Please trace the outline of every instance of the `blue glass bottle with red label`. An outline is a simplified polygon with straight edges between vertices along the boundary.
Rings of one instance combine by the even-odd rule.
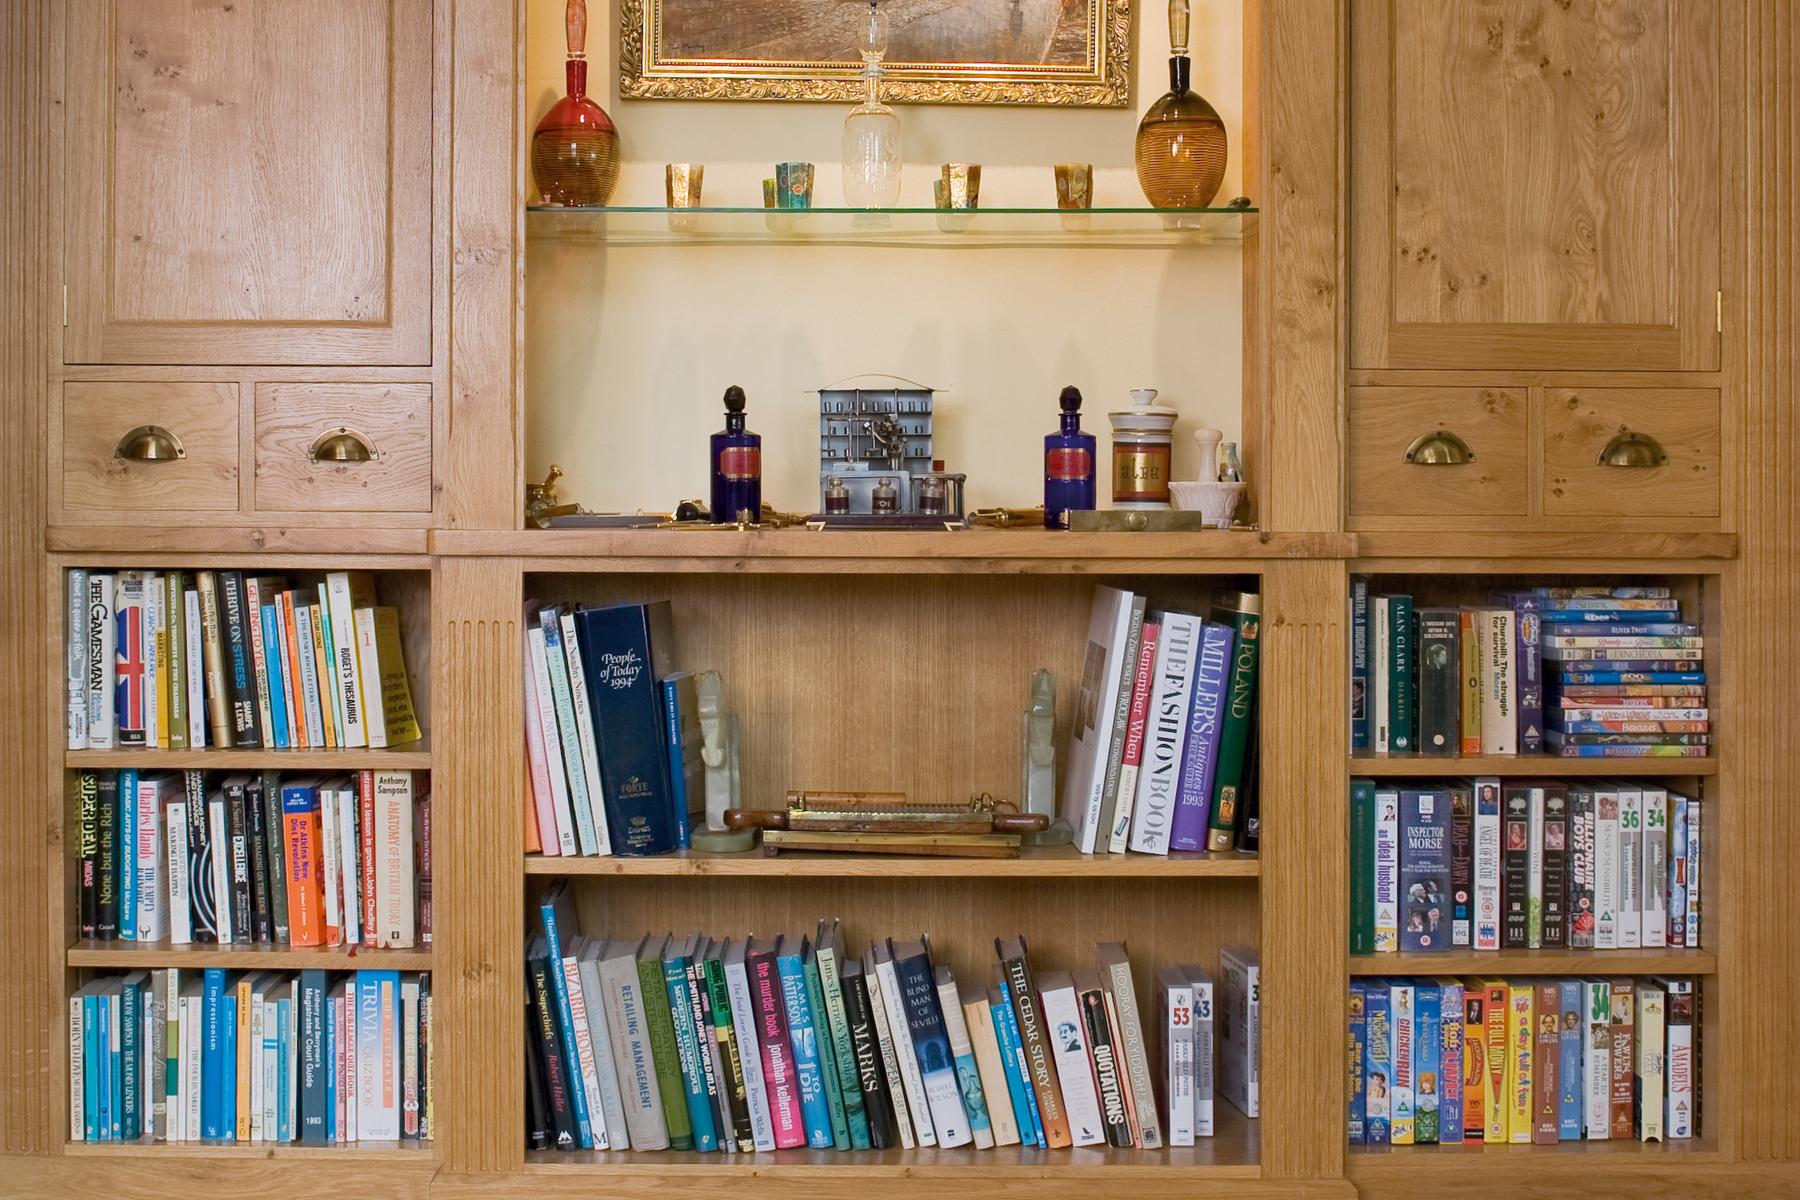
[[[1093,510],[1096,506],[1095,435],[1082,432],[1080,425],[1081,392],[1075,387],[1067,386],[1060,394],[1061,422],[1060,432],[1045,437],[1044,486],[1045,525],[1049,528],[1066,528],[1066,514],[1071,510]]]
[[[761,520],[761,436],[746,430],[744,412],[746,397],[742,387],[731,385],[724,393],[726,429],[711,436],[711,519],[714,524],[736,523],[746,511],[752,524]]]

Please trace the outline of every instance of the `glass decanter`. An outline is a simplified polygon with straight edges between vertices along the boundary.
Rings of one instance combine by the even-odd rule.
[[[1136,134],[1135,159],[1140,184],[1151,205],[1160,208],[1202,208],[1211,203],[1221,185],[1227,160],[1227,134],[1222,119],[1210,103],[1190,89],[1191,62],[1188,56],[1189,0],[1170,0],[1169,13],[1171,48],[1170,68],[1171,90],[1152,105],[1141,121]]]
[[[901,131],[897,114],[879,101],[880,66],[887,49],[887,29],[879,14],[876,0],[870,0],[867,20],[863,30],[860,50],[864,63],[865,100],[845,117],[842,162],[846,206],[871,209],[894,206],[899,196],[901,172]]]
[[[602,108],[586,95],[587,67],[584,52],[587,17],[585,0],[568,0],[565,17],[568,57],[565,68],[567,93],[546,113],[533,134],[530,157],[533,177],[545,205],[602,206],[607,205],[618,179],[620,163],[618,137],[614,124]]]

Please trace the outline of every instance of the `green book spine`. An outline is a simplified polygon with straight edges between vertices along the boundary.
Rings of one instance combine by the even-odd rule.
[[[1389,596],[1389,659],[1390,685],[1388,690],[1390,725],[1390,752],[1410,754],[1416,751],[1415,727],[1416,723],[1416,635],[1413,600],[1411,596]]]
[[[1240,592],[1231,604],[1215,607],[1214,618],[1231,624],[1235,635],[1220,736],[1219,755],[1209,820],[1208,850],[1229,851],[1234,845],[1241,787],[1244,779],[1249,728],[1254,713],[1260,641],[1260,595]]]
[[[729,991],[721,959],[715,955],[702,961],[702,972],[712,1014],[713,1030],[725,1076],[720,1082],[731,1115],[732,1127],[730,1135],[741,1152],[749,1153],[755,1149],[749,1111],[747,1085],[731,1013]],[[726,1142],[726,1135],[721,1131],[721,1142]]]
[[[168,744],[170,749],[186,749],[189,744],[187,703],[188,695],[185,607],[185,572],[169,570],[164,577],[165,594],[164,603],[167,655],[169,706]]]
[[[837,1061],[836,1041],[824,1003],[820,973],[816,954],[809,949],[803,960],[803,975],[807,1000],[819,1044],[818,1055],[833,1132],[834,1146],[841,1151],[852,1149],[844,1102],[835,1065]]]
[[[859,1150],[870,1148],[870,1129],[848,1024],[834,947],[824,946],[817,950],[818,967],[832,1045],[835,1052],[837,1075],[852,1147]]]
[[[1370,954],[1374,952],[1374,904],[1373,900],[1375,784],[1372,780],[1356,779],[1351,781],[1350,802],[1350,911],[1349,948],[1351,954]]]
[[[680,1067],[675,1031],[660,959],[638,958],[636,962],[651,1050],[669,1136],[669,1148],[673,1150],[693,1150],[692,1129],[685,1103],[686,1089]]]

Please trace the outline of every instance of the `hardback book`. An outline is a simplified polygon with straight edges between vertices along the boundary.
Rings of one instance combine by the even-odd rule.
[[[1195,1140],[1193,1091],[1195,1078],[1194,1053],[1193,988],[1186,974],[1179,967],[1165,967],[1157,972],[1158,1020],[1161,1048],[1157,1076],[1159,1098],[1168,1117],[1167,1141],[1170,1146],[1192,1146]],[[1360,1118],[1352,1134],[1352,1141],[1360,1141],[1362,1134]],[[1046,1009],[1049,1010],[1049,976],[1046,976]]]
[[[1108,841],[1109,853],[1122,853],[1127,851],[1133,813],[1148,732],[1157,653],[1161,629],[1160,620],[1146,620],[1141,628],[1128,710],[1117,795]]]
[[[1199,965],[1183,964],[1181,970],[1191,986],[1193,994],[1195,1084],[1194,1089],[1195,1113],[1194,1121],[1196,1138],[1212,1137],[1215,1132],[1215,1108],[1217,1047],[1215,1028],[1216,991],[1213,976]]]
[[[1369,714],[1370,671],[1369,602],[1368,579],[1362,576],[1352,576],[1350,582],[1351,661],[1350,666],[1350,729],[1352,753],[1367,752],[1371,746],[1371,724]]]
[[[220,631],[223,642],[231,745],[237,748],[255,748],[264,746],[265,725],[261,722],[252,648],[256,640],[254,620],[249,613],[243,572],[227,570],[218,572],[217,590],[220,616]]]
[[[1488,1144],[1504,1144],[1510,1141],[1511,1129],[1509,1091],[1510,1063],[1511,989],[1503,979],[1484,979],[1478,983],[1484,997],[1483,1006],[1486,1022],[1484,1042],[1486,1063],[1482,1102],[1487,1121],[1480,1140]]]
[[[793,1061],[806,1144],[815,1149],[830,1149],[834,1144],[832,1121],[826,1093],[815,1024],[806,992],[803,961],[807,947],[806,940],[784,935],[776,940],[775,956]]]
[[[571,1089],[579,1088],[589,1123],[590,1138],[594,1149],[609,1149],[613,1147],[602,1099],[599,1065],[600,1057],[594,1038],[594,1029],[588,1005],[600,1006],[602,998],[597,994],[591,996],[584,986],[580,968],[580,955],[585,939],[577,932],[559,927],[560,946],[558,956],[549,962],[549,969],[560,973],[571,1016],[568,1047],[573,1047],[575,1070],[571,1077]]]
[[[88,749],[87,628],[88,570],[78,567],[67,570],[65,577],[67,603],[65,626],[65,656],[67,680],[67,704],[66,749]]]
[[[1180,792],[1184,752],[1189,728],[1188,715],[1205,622],[1194,615],[1170,611],[1161,616],[1146,732],[1128,847],[1136,852],[1162,854],[1170,849]]]
[[[1531,1142],[1542,1145],[1554,1145],[1560,1138],[1561,1059],[1560,1038],[1561,1015],[1560,986],[1553,981],[1534,987],[1533,1014],[1535,1046],[1532,1085]]]
[[[1223,711],[1219,756],[1209,816],[1208,850],[1229,851],[1235,843],[1245,780],[1247,776],[1252,723],[1256,715],[1256,696],[1260,654],[1261,600],[1256,593],[1237,593],[1225,603],[1214,607],[1213,617],[1232,626],[1234,633],[1231,668]]]
[[[191,864],[188,840],[187,792],[185,788],[180,794],[169,798],[163,816],[165,852],[169,884],[169,940],[172,945],[185,945],[194,942],[194,910],[191,885]],[[89,906],[89,893],[85,875],[89,862],[84,856],[82,867],[84,873],[82,897],[83,907],[83,936],[93,937]],[[88,797],[84,772],[83,787],[83,803]]]
[[[652,1048],[648,1014],[651,1004],[664,1002],[660,978],[654,991],[645,988],[637,965],[644,938],[607,940],[599,958],[599,971],[606,1006],[607,1026],[618,1071],[628,1141],[631,1148],[639,1150],[667,1149],[670,1142],[660,1081]],[[679,1106],[679,1097],[670,1097]]]
[[[881,995],[881,1009],[895,1057],[895,1066],[905,1094],[906,1106],[918,1144],[922,1146],[936,1146],[938,1141],[936,1121],[923,1077],[922,1062],[914,1043],[912,1024],[890,948],[878,942],[870,947],[870,958],[874,968],[873,977]]]
[[[1439,1066],[1436,1084],[1439,1108],[1438,1136],[1440,1144],[1459,1144],[1465,1137],[1464,1094],[1465,1054],[1464,989],[1460,981],[1453,978],[1441,978],[1434,981],[1439,993]]]
[[[872,942],[862,960],[862,976],[873,1028],[879,1050],[886,1093],[894,1117],[896,1134],[903,1149],[911,1149],[918,1144],[907,1082],[902,1072],[900,1056],[882,980],[876,961],[877,948]],[[929,1128],[928,1114],[924,1123]]]
[[[1482,615],[1478,610],[1462,609],[1459,613],[1459,636],[1458,640],[1461,688],[1459,710],[1460,751],[1463,756],[1477,756],[1483,754],[1484,695],[1485,669],[1482,657]]]
[[[1557,986],[1560,1009],[1560,1023],[1558,1029],[1558,1087],[1557,1140],[1562,1141],[1580,1141],[1582,1134],[1582,1101],[1585,1083],[1582,1055],[1587,1032],[1585,1017],[1586,995],[1581,980],[1561,980]]]
[[[1664,1080],[1663,1131],[1667,1140],[1691,1139],[1695,1132],[1694,1070],[1696,1065],[1694,1052],[1695,994],[1693,980],[1684,978],[1667,978],[1654,981],[1665,993],[1665,1020],[1667,1033]],[[1650,1103],[1645,1097],[1640,1103]]]
[[[870,1149],[869,1126],[841,976],[846,955],[839,921],[820,919],[815,934],[814,951],[817,961],[821,994],[830,1034],[835,1066],[828,1064],[827,1071],[834,1069],[852,1149]],[[948,1031],[951,1014],[946,1007],[945,1018]]]
[[[776,1143],[769,1091],[763,1068],[763,1053],[756,1000],[752,988],[747,961],[748,941],[729,938],[720,956],[744,1082],[753,1148],[760,1151],[774,1150]]]
[[[696,677],[690,672],[676,672],[659,681],[667,737],[672,810],[675,818],[677,842],[680,849],[689,847],[691,828],[704,823],[705,810],[704,765],[701,759],[702,736],[699,724]]]
[[[1056,1065],[1058,1082],[1073,1146],[1104,1144],[1107,1139],[1089,1046],[1084,1031],[1085,1022],[1078,1003],[1074,981],[1066,971],[1044,972],[1038,979],[1043,1019]]]
[[[572,1083],[569,1079],[549,980],[553,971],[545,954],[526,959],[528,1033],[533,1034],[533,1052],[544,1087],[550,1127],[549,1139],[557,1149],[572,1150],[579,1147],[572,1100]],[[323,1123],[322,1110],[317,1120]]]
[[[656,680],[671,672],[675,653],[671,607],[664,601],[649,605],[624,605],[578,611],[576,624],[601,766],[602,786],[613,853],[636,856],[665,853],[675,849],[676,833],[668,773],[668,753]]]
[[[1045,1140],[1030,1078],[1030,1067],[1023,1044],[1003,967],[997,964],[995,969],[996,983],[989,991],[990,1013],[994,1027],[1021,1141],[1026,1146],[1045,1146]]]
[[[1450,608],[1427,608],[1418,610],[1418,692],[1419,704],[1418,750],[1421,754],[1435,756],[1454,756],[1460,753],[1459,703],[1462,689],[1459,635],[1461,612]]]
[[[824,1000],[822,980],[818,965],[816,948],[811,941],[803,941],[801,963],[804,993],[813,1024],[814,1036],[819,1062],[819,1072],[825,1096],[833,1144],[838,1151],[852,1148],[842,1093],[842,1085],[837,1072],[836,1046]]]
[[[117,745],[116,688],[116,577],[110,573],[96,572],[87,575],[85,662],[87,746],[93,749],[110,749]]]
[[[355,1081],[357,1130],[359,1139],[391,1142],[403,1136],[401,1119],[403,1080],[401,1056],[392,1052],[401,1042],[400,976],[398,971],[371,970],[355,972],[355,1039],[358,1068]]]
[[[1396,979],[1387,986],[1389,1008],[1391,1085],[1389,1094],[1390,1142],[1395,1145],[1414,1145],[1416,1131],[1416,1100],[1415,1051],[1416,1031],[1415,987],[1410,980]],[[1226,1013],[1223,1028],[1229,1027],[1230,1015]]]
[[[1388,752],[1396,754],[1416,753],[1416,696],[1417,663],[1413,597],[1405,595],[1385,596],[1388,627],[1387,658],[1382,665],[1390,678],[1387,693],[1389,742]]]
[[[415,945],[417,930],[415,899],[415,803],[412,773],[401,771],[377,771],[372,773],[375,859],[372,870],[375,917],[374,945],[403,949]]]
[[[182,795],[181,780],[170,772],[155,772],[139,776],[137,782],[135,886],[137,940],[144,942],[159,942],[168,937],[170,928],[170,892],[166,856],[161,852],[165,841],[163,824],[168,804]]]
[[[1096,818],[1095,849],[1110,851],[1120,807],[1134,807],[1136,799],[1122,805],[1119,798],[1119,790],[1124,772],[1123,758],[1128,737],[1129,713],[1145,621],[1146,597],[1133,593],[1127,618],[1126,639],[1119,666],[1119,674],[1111,694],[1111,708],[1101,715],[1111,719],[1099,813]]]
[[[1666,994],[1659,985],[1649,980],[1636,983],[1634,991],[1637,1048],[1633,1079],[1633,1108],[1639,1141],[1664,1141],[1666,1023],[1665,1012]]]
[[[601,799],[590,783],[599,778],[598,766],[589,764],[584,755],[584,741],[574,702],[570,678],[569,654],[565,644],[560,608],[552,606],[539,610],[538,619],[544,639],[544,652],[558,744],[561,748],[570,809],[573,816],[580,852],[585,855],[598,854],[597,826],[594,813]],[[657,712],[660,720],[660,698],[656,696]]]
[[[1349,919],[1349,951],[1353,954],[1369,954],[1375,951],[1374,931],[1375,925],[1374,889],[1375,885],[1374,844],[1376,806],[1375,785],[1372,779],[1354,778],[1350,784],[1349,872],[1350,876]]]
[[[1507,1141],[1512,1144],[1529,1144],[1533,1141],[1535,1082],[1540,1065],[1537,1060],[1537,1032],[1535,1022],[1535,988],[1528,982],[1515,982],[1508,985],[1506,1032],[1506,1105]]]
[[[923,939],[910,939],[897,942],[890,940],[888,947],[913,1048],[919,1067],[921,1082],[939,1145],[946,1149],[970,1143],[973,1139],[968,1116],[962,1103],[954,1058],[938,997],[934,971]]]
[[[1353,985],[1362,995],[1365,1032],[1364,1079],[1364,1102],[1365,1144],[1385,1145],[1391,1142],[1391,1107],[1394,1076],[1392,1061],[1393,1038],[1389,987],[1381,981],[1353,981]]]
[[[676,1053],[695,1149],[703,1153],[719,1150],[716,1116],[717,1083],[700,1040],[703,1023],[696,1017],[697,1007],[689,968],[696,950],[697,934],[679,939],[670,934],[664,941],[660,954],[665,992],[673,1026]]]
[[[990,1002],[985,992],[979,989],[958,989],[958,1000],[981,1088],[994,1146],[1019,1145],[1020,1137],[993,1022]],[[879,1057],[872,1059],[874,1066],[879,1064]]]
[[[1531,841],[1531,790],[1528,784],[1508,783],[1502,789],[1503,815],[1502,885],[1503,911],[1501,946],[1507,949],[1526,949],[1529,936],[1529,909]]]
[[[538,905],[538,915],[546,948],[552,1004],[562,1050],[564,1070],[575,1120],[578,1146],[584,1150],[596,1147],[595,1130],[587,1101],[587,1089],[583,1072],[584,1058],[578,1039],[586,1034],[585,1022],[579,1030],[574,1008],[579,999],[573,993],[564,965],[565,943],[580,933],[575,917],[573,896],[565,880],[556,880],[544,893]],[[585,1058],[587,1067],[592,1067],[591,1042]]]
[[[1450,862],[1451,946],[1461,948],[1471,947],[1473,943],[1474,905],[1474,788],[1470,781],[1460,780],[1448,785],[1450,808]]]
[[[1478,644],[1482,667],[1482,753],[1489,755],[1513,755],[1518,753],[1518,733],[1514,658],[1516,634],[1516,615],[1509,609],[1490,609],[1481,611],[1478,626]]]
[[[1568,944],[1567,897],[1568,891],[1568,796],[1566,787],[1558,782],[1543,785],[1542,866],[1540,945],[1549,948],[1561,948]]]
[[[189,698],[187,613],[185,600],[187,573],[182,571],[168,571],[163,576],[161,603],[163,642],[160,654],[167,673],[162,690],[166,697],[167,717],[164,744],[168,749],[189,749]]]
[[[118,744],[125,747],[142,747],[145,743],[145,717],[144,688],[146,665],[144,604],[145,594],[144,572],[124,570],[116,576],[114,661],[115,665],[115,708]]]
[[[636,964],[651,1058],[657,1079],[669,1149],[690,1150],[695,1149],[695,1139],[686,1098],[686,1091],[663,963],[663,950],[670,938],[666,935],[645,937],[637,948]]]
[[[1640,786],[1642,835],[1640,899],[1640,944],[1647,948],[1660,948],[1667,945],[1669,859],[1668,854],[1668,793],[1665,787],[1646,781]]]
[[[369,745],[366,706],[378,681],[372,672],[365,675],[361,663],[355,620],[355,609],[375,606],[376,592],[373,577],[367,571],[330,572],[325,579],[332,647],[333,684],[343,717],[343,735],[340,744],[347,748],[361,748]]]
[[[838,969],[846,1022],[866,1123],[866,1134],[870,1148],[881,1150],[899,1144],[890,1089],[898,1083],[889,1079],[884,1069],[882,1044],[877,1032],[862,961],[854,956],[845,956]]]
[[[1414,988],[1413,1076],[1414,1084],[1415,1144],[1432,1145],[1439,1142],[1441,1109],[1442,997],[1441,989],[1432,979],[1419,979]]]
[[[1634,1135],[1634,1080],[1637,1067],[1637,1036],[1633,982],[1629,979],[1612,979],[1610,983],[1610,1028],[1611,1032],[1609,1105],[1611,1138],[1615,1140],[1630,1140]]]
[[[1202,624],[1200,645],[1192,663],[1193,681],[1189,698],[1179,780],[1169,845],[1172,850],[1195,851],[1206,849],[1212,797],[1219,763],[1227,694],[1232,668],[1235,633],[1229,625],[1209,621]]]
[[[618,1061],[610,1028],[610,1007],[600,968],[606,944],[603,938],[581,938],[572,943],[594,1062],[599,1105],[607,1135],[609,1149],[620,1150],[629,1148],[629,1123],[626,1117],[624,1095],[618,1075]]]
[[[538,734],[536,741],[528,741],[539,817],[540,840],[545,852],[563,855],[578,854],[579,843],[564,750],[550,676],[548,651],[543,627],[529,604],[526,610],[526,641],[528,716],[535,715]]]
[[[1067,756],[1060,813],[1073,832],[1076,848],[1083,853],[1094,853],[1097,841],[1118,693],[1125,670],[1127,644],[1134,605],[1133,593],[1100,585],[1095,589],[1072,732]],[[1133,824],[1142,808],[1144,783],[1140,782]],[[1166,641],[1169,630],[1165,622],[1163,634]]]
[[[934,966],[934,982],[954,1065],[957,1085],[974,1144],[980,1149],[992,1149],[996,1143],[985,1087],[974,1051],[971,1033],[953,976],[948,966],[940,963]]]
[[[1028,960],[1028,949],[1022,936],[1009,939],[996,939],[996,951],[1011,998],[1028,1067],[1028,1076],[1047,1147],[1056,1148],[1072,1145],[1072,1134],[1064,1107],[1056,1066],[1035,983]]]
[[[1373,944],[1375,952],[1393,952],[1399,949],[1400,913],[1401,828],[1399,790],[1389,785],[1377,784],[1374,794],[1373,866]]]
[[[1401,892],[1399,946],[1403,952],[1445,951],[1451,948],[1450,911],[1450,816],[1448,791],[1407,789],[1400,792],[1401,810],[1400,880]]]
[[[1581,983],[1584,999],[1582,1074],[1583,1078],[1583,1133],[1586,1140],[1608,1140],[1611,1136],[1611,1049],[1612,1041],[1611,1018],[1611,984],[1605,980],[1588,980]]]
[[[1138,1145],[1144,1149],[1158,1149],[1164,1144],[1152,1080],[1151,1051],[1145,1037],[1143,1011],[1137,1000],[1129,959],[1122,943],[1110,942],[1097,945],[1096,958],[1104,988],[1116,1014],[1129,1090],[1128,1105],[1135,1115]],[[1242,978],[1248,989],[1245,999],[1251,1009],[1256,1008],[1254,951],[1222,952],[1222,966],[1228,953],[1236,953],[1236,963],[1247,972]],[[1243,1065],[1250,1069],[1245,1077],[1249,1106],[1245,1115],[1256,1116],[1254,1052],[1252,1048]]]

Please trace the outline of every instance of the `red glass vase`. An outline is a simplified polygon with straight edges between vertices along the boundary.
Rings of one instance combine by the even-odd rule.
[[[531,163],[534,180],[544,204],[568,206],[605,206],[616,186],[619,170],[618,134],[612,120],[601,107],[586,96],[587,64],[582,54],[585,37],[586,14],[584,0],[570,0],[567,24],[569,59],[566,65],[567,94],[549,110],[534,130],[531,148]]]

